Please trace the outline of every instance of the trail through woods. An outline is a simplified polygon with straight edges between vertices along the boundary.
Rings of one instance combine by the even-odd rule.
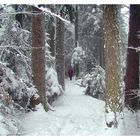
[[[109,128],[107,128],[105,124],[104,105],[105,105],[103,101],[84,95],[84,91],[85,89],[76,85],[74,80],[71,81],[67,79],[66,82],[66,89],[65,94],[60,97],[54,104],[54,107],[55,111],[51,111],[47,112],[44,111],[41,105],[37,106],[37,111],[33,111],[28,113],[26,113],[26,115],[21,116],[20,119],[22,123],[21,128],[19,135],[30,136],[69,136],[73,135],[86,136],[90,135],[93,136],[99,135],[97,136],[104,135],[139,135],[139,130],[138,125],[136,121],[136,117],[133,113],[126,111],[125,117],[125,121],[123,118],[119,129]]]
[[[73,135],[99,135],[101,134],[103,119],[104,121],[104,103],[93,98],[85,95],[84,96],[83,90],[85,89],[76,85],[75,85],[74,81],[72,81],[66,80],[66,90],[65,95],[64,95],[57,100],[54,104],[55,111],[50,111],[46,113],[41,107],[38,107],[37,111],[27,113],[22,120],[22,125],[23,129],[21,135]]]

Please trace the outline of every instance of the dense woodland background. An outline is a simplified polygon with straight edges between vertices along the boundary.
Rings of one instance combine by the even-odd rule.
[[[140,36],[140,5],[97,5],[93,4],[85,5],[49,5],[45,4],[35,5],[8,5],[4,4],[0,6],[0,125],[1,125],[7,128],[11,135],[16,135],[19,124],[17,116],[22,113],[27,113],[31,111],[36,111],[35,107],[41,102],[44,107],[45,111],[49,111],[53,102],[65,94],[65,79],[68,78],[68,70],[71,65],[74,71],[74,76],[78,85],[85,88],[85,94],[104,101],[105,103],[106,118],[113,113],[113,119],[107,119],[106,123],[109,128],[113,126],[117,127],[118,123],[117,117],[126,107],[135,113],[140,108],[139,99],[139,58]]]

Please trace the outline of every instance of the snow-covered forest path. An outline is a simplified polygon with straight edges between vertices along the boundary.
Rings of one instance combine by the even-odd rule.
[[[46,113],[42,108],[43,107],[39,106],[37,111],[27,113],[22,119],[21,117],[22,125],[22,131],[21,135],[40,135],[47,136],[72,135],[101,135],[105,128],[103,127],[104,125],[104,102],[93,98],[89,96],[84,95],[84,91],[83,93],[84,88],[75,85],[74,80],[70,82],[67,78],[66,83],[66,90],[65,95],[61,96],[54,104],[55,111],[50,111]]]

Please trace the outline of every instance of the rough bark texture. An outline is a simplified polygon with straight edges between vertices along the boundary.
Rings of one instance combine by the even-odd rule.
[[[46,101],[46,97],[45,80],[45,22],[44,24],[45,20],[43,19],[45,19],[44,15],[41,11],[34,7],[32,8],[34,12],[40,13],[39,15],[33,15],[32,20],[32,52],[32,64],[33,80],[34,84],[36,87],[40,96],[41,103],[43,104],[45,110],[47,111]]]
[[[63,88],[64,90],[65,88],[65,63],[64,48],[64,25],[63,21],[61,21],[58,17],[56,20],[56,69],[58,76],[58,80],[60,84]],[[61,15],[62,17],[62,14]]]
[[[106,113],[110,112],[110,111],[114,113],[114,120],[108,124],[106,125],[111,126],[117,126],[116,114],[119,110],[118,111],[119,105],[120,87],[120,74],[118,58],[119,43],[118,42],[118,34],[119,34],[117,26],[117,6],[115,5],[104,5],[103,8],[104,27],[105,48],[105,63],[106,81]]]
[[[129,95],[134,93],[130,91],[139,88],[139,55],[135,50],[131,49],[128,48],[127,53],[127,65],[126,69],[125,86],[126,84],[125,91],[125,101],[126,105],[134,109],[137,107],[138,99],[139,98],[134,98],[137,96],[135,95]],[[129,27],[129,31],[128,46],[131,47],[138,48],[136,47],[140,46],[140,40],[137,35],[140,34],[140,5],[131,5],[130,8],[130,14]]]

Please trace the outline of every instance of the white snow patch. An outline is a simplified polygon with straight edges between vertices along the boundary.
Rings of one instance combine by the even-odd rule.
[[[41,105],[38,106],[38,110],[35,112],[31,112],[22,118],[23,126],[23,135],[53,135],[57,136],[62,135],[100,135],[104,121],[104,102],[102,101],[97,100],[91,97],[84,95],[84,91],[83,93],[84,88],[82,88],[74,84],[74,83],[75,82],[66,80],[66,93],[57,100],[53,105],[55,109],[55,111],[50,111],[46,113]]]
[[[0,122],[0,136],[4,136],[8,134],[9,133],[8,130],[7,131],[3,123]]]
[[[76,85],[75,85],[74,81],[72,81],[66,80],[66,91],[64,95],[62,96],[53,104],[55,111],[51,111],[47,112],[44,111],[42,106],[40,105],[37,106],[37,111],[27,113],[26,116],[21,116],[22,125],[23,127],[21,133],[21,135],[40,136],[75,136],[73,135],[82,136],[105,136],[128,135],[139,135],[140,133],[140,128],[138,128],[139,124],[138,125],[140,115],[135,115],[129,111],[127,110],[124,111],[123,118],[120,119],[120,123],[118,128],[109,128],[106,126],[105,119],[105,105],[103,101],[84,95],[84,91],[85,89]],[[137,122],[136,122],[136,118],[137,118]]]

